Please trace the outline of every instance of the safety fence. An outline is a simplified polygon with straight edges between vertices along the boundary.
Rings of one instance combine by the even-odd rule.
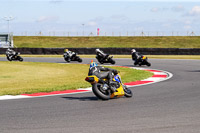
[[[58,32],[54,31],[45,32],[41,31],[35,32],[30,32],[26,31],[24,32],[13,32],[14,36],[62,36],[71,37],[75,36],[79,37],[86,36],[200,36],[200,31],[132,31],[114,32],[109,32],[103,31],[99,32],[99,34],[96,32],[88,32],[84,31],[80,32],[62,31]]]

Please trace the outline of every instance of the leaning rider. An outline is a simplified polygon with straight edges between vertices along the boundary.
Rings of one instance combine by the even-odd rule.
[[[98,49],[95,50],[97,56],[101,57],[100,61],[101,60],[102,61],[106,59],[109,55],[104,53],[102,50]]]
[[[132,57],[133,62],[134,60],[134,65],[137,65],[138,64],[140,59],[141,59],[142,55],[138,52],[137,53],[135,49],[132,49],[131,51]]]
[[[112,83],[114,83],[113,79],[114,75],[112,74],[117,74],[118,72],[117,70],[109,68],[101,67],[103,66],[98,66],[98,64],[94,62],[93,63],[93,59],[90,64],[90,66],[88,76],[95,75],[99,78],[102,79],[106,78],[108,79],[108,83],[109,87]],[[117,89],[115,89],[111,87],[110,87],[113,92],[117,91],[115,90]]]
[[[10,60],[18,53],[13,50],[9,48],[6,50],[6,54]]]
[[[76,56],[76,53],[71,51],[67,49],[65,49],[64,52],[68,54],[70,58],[72,58]]]

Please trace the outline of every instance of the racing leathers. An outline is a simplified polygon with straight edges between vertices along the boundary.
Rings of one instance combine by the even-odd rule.
[[[9,48],[8,48],[6,52],[6,56],[11,60],[13,57],[17,55],[17,54],[18,53],[13,50]]]
[[[142,55],[138,52],[133,52],[132,55],[132,60],[136,61],[134,63],[134,65],[137,65],[141,59]]]
[[[76,55],[76,53],[71,51],[70,51],[65,52],[69,55],[70,59],[74,58]]]
[[[96,49],[96,53],[97,57],[100,57],[100,62],[101,62],[106,59],[109,55],[104,53],[104,52],[98,49],[97,51]]]
[[[107,78],[108,80],[108,84],[111,85],[114,81],[113,82],[113,77],[114,75],[112,74],[117,74],[118,73],[117,70],[109,68],[107,68],[100,66],[96,66],[89,68],[89,71],[88,76],[95,75],[100,79],[102,79]],[[111,87],[111,89],[113,92],[116,91],[116,90]]]

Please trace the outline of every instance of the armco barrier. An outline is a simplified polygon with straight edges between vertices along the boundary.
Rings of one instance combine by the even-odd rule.
[[[136,48],[135,47],[136,51],[140,52],[145,55],[200,55],[200,48]],[[65,48],[14,48],[14,50],[19,52],[22,54],[63,54],[63,52]],[[112,54],[127,55],[131,54],[130,52],[132,48],[99,48],[102,50],[106,53]],[[67,48],[70,50],[78,53],[79,54],[95,54],[95,49],[97,48]],[[6,49],[4,48],[0,48],[0,54],[5,54]]]

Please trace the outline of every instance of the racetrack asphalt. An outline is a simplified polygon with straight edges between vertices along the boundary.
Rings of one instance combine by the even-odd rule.
[[[89,93],[46,97],[0,101],[0,133],[29,133],[44,132],[53,133],[57,132],[62,133],[103,133],[101,132],[110,133],[119,133],[123,132],[128,133],[194,133],[200,133],[200,84],[199,80],[200,70],[200,60],[181,60],[159,59],[149,59],[152,64],[151,69],[158,69],[171,72],[173,76],[171,79],[154,84],[131,88],[134,94],[132,98],[121,98],[104,101],[98,100],[93,93]],[[38,62],[47,62],[66,63],[62,58],[32,58],[28,57],[23,59],[25,61]],[[116,59],[117,65],[132,66],[132,62],[131,59]],[[84,59],[83,63],[89,63],[91,59]],[[1,61],[7,59],[0,57]]]

